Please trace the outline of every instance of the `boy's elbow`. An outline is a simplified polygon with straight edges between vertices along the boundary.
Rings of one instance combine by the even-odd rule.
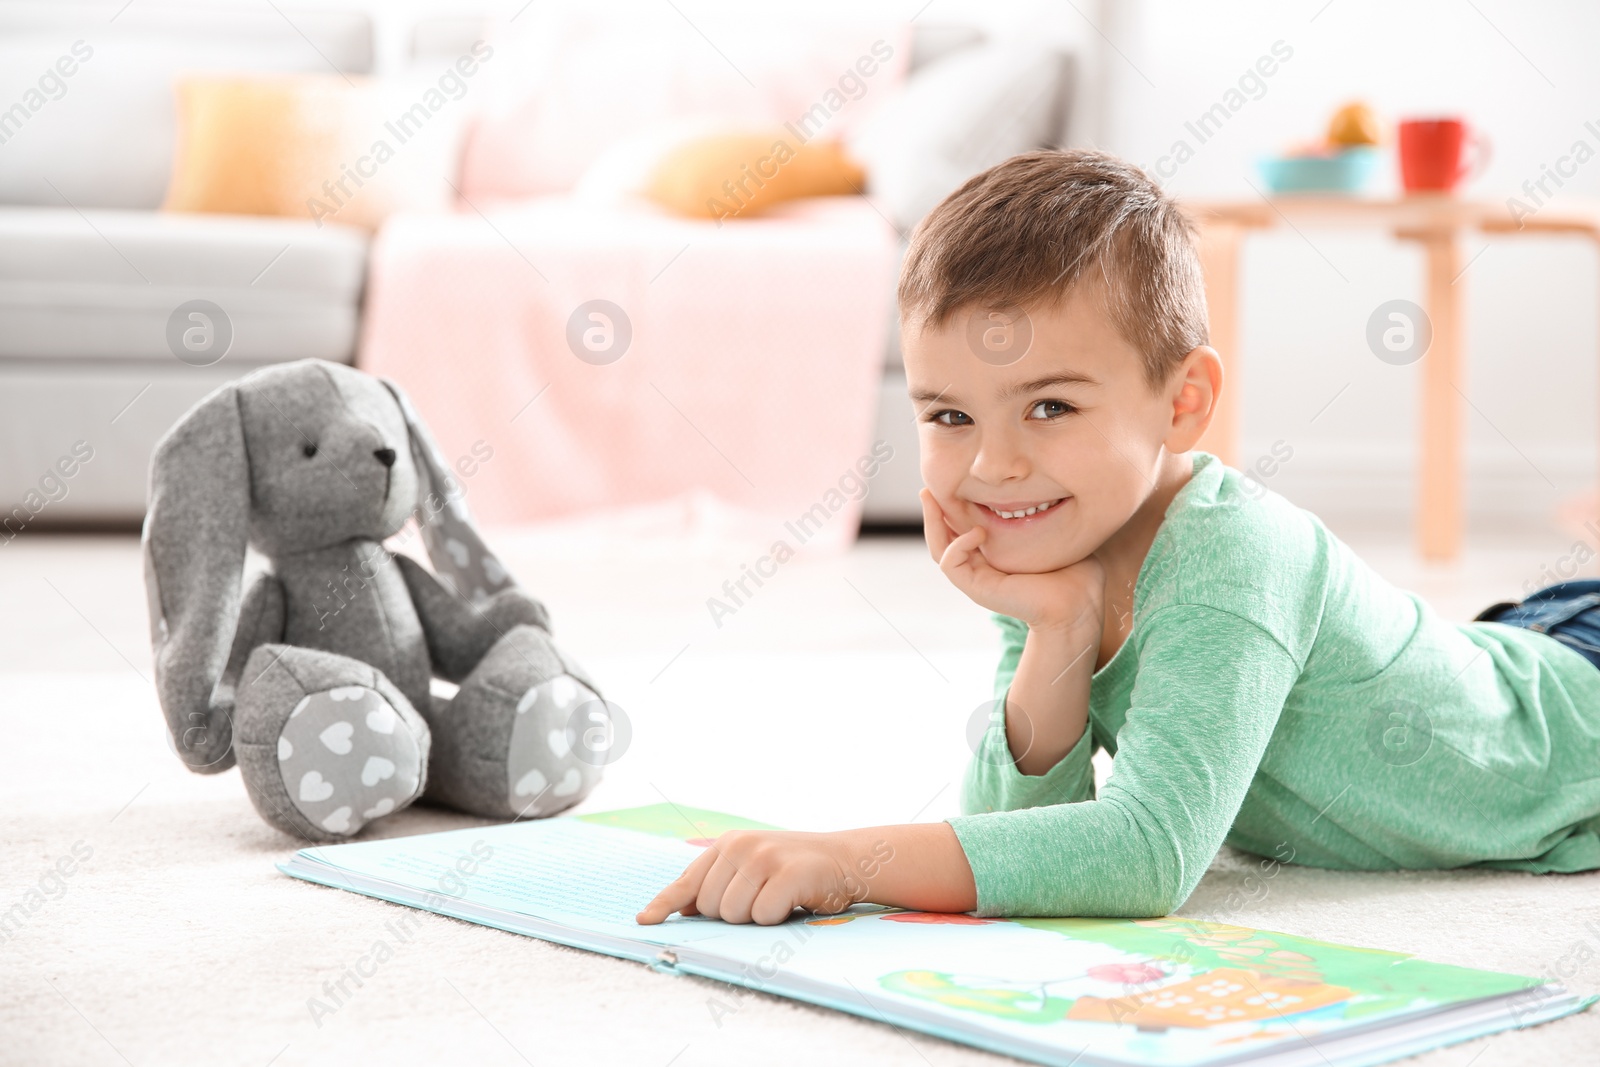
[[[1147,910],[1147,917],[1161,917],[1172,914],[1186,903],[1199,881],[1199,877],[1153,877],[1148,880],[1149,892],[1141,903]]]
[[[1170,862],[1134,863],[1126,877],[1117,879],[1114,888],[1110,884],[1100,900],[1094,902],[1095,911],[1078,911],[1079,915],[1112,918],[1156,918],[1170,915],[1183,905],[1192,893],[1195,880],[1180,875],[1181,865],[1175,857]]]
[[[1057,918],[1158,918],[1170,915],[1186,901],[1189,890],[1151,873],[1136,878],[1109,880],[1095,879],[1070,888],[1058,885],[1036,890],[1024,897],[1006,900],[982,900],[981,907],[972,912],[977,917],[1013,916],[1022,915]]]
[[[1138,914],[1129,914],[1128,918],[1155,918],[1168,916],[1177,910],[1187,899],[1189,893],[1165,892],[1153,892],[1140,902]]]
[[[1119,896],[1115,901],[1106,901],[1095,906],[1062,909],[1059,917],[1125,918],[1129,919],[1156,918],[1168,916],[1184,902],[1174,894],[1157,891],[1143,891]]]

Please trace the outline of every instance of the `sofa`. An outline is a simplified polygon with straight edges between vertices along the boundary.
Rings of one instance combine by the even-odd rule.
[[[554,1],[521,25],[532,44],[497,37],[501,68],[541,72],[488,102],[459,177],[471,211],[454,220],[394,219],[377,240],[360,364],[411,388],[448,452],[491,441],[511,459],[480,476],[474,509],[491,521],[519,522],[707,488],[740,517],[749,536],[786,535],[785,517],[812,510],[856,459],[875,454],[862,499],[833,500],[829,543],[847,544],[859,525],[921,525],[916,430],[899,350],[893,286],[908,235],[927,210],[968,177],[1018,151],[1066,142],[1077,68],[1074,55],[1015,40],[990,40],[974,26],[809,17],[778,56],[754,46],[764,31],[696,16],[695,29],[730,53],[719,57],[694,39],[679,49],[650,43],[682,27],[671,12],[632,26],[588,9],[565,15]],[[871,196],[834,197],[724,223],[668,216],[615,174],[677,123],[691,123],[711,101],[729,123],[783,125],[803,140],[832,80],[851,69],[862,71],[849,102],[831,101],[831,130],[866,167]],[[576,364],[563,333],[568,312],[598,296],[630,314],[639,352],[601,371]],[[427,37],[437,65],[484,31],[465,25]],[[635,55],[653,59],[643,71],[606,66]],[[806,411],[803,424],[772,417],[779,411]],[[446,348],[461,354],[449,365],[435,355]],[[852,116],[855,100],[875,108]]]
[[[0,544],[26,529],[89,524],[133,526],[143,516],[148,458],[156,440],[188,406],[219,384],[265,363],[311,357],[349,363],[393,325],[370,319],[371,243],[367,231],[329,221],[159,212],[174,152],[173,76],[192,68],[358,75],[374,71],[376,29],[367,14],[271,7],[192,7],[142,0],[63,4],[25,1],[0,4],[0,443]],[[877,471],[851,520],[888,524],[920,522],[913,414],[906,399],[893,311],[893,272],[919,214],[966,176],[1017,150],[1065,141],[1076,67],[1070,54],[1028,52],[1025,60],[972,26],[913,22],[899,118],[860,138],[857,148],[869,157],[873,215],[894,232],[889,266],[860,274],[880,300],[871,382],[857,398],[869,407],[861,447],[884,440],[901,459]],[[423,70],[447,62],[505,27],[472,15],[453,14],[408,25],[404,63]],[[440,221],[400,215],[393,236]],[[425,385],[416,399],[426,418],[439,401]],[[462,217],[477,221],[486,202],[459,205]]]
[[[0,5],[0,530],[0,544],[26,530],[60,525],[134,525],[144,514],[148,460],[156,440],[188,407],[218,385],[266,363],[312,357],[347,363],[354,359],[368,243],[366,231],[301,219],[160,213],[174,151],[173,75],[190,68],[359,74],[372,70],[375,39],[371,20],[362,14],[271,7],[209,8],[113,3],[8,2]]]

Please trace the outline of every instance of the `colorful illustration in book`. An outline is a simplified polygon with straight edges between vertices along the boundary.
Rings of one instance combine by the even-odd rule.
[[[1352,989],[1316,982],[1303,982],[1270,977],[1244,969],[1218,968],[1177,983],[1112,999],[1089,996],[1080,997],[1067,1014],[1068,1018],[1089,1021],[1131,1023],[1142,1028],[1163,1027],[1208,1027],[1226,1023],[1271,1021],[1291,1014],[1313,1010],[1351,999]]]
[[[961,913],[940,913],[909,911],[884,905],[872,905],[877,911],[863,911],[803,920],[804,924],[812,926],[837,926],[859,919],[873,917],[895,922],[946,925],[981,925],[1012,921],[1008,919],[980,918]]]
[[[1128,1024],[1147,1030],[1174,1027],[1203,1028],[1229,1023],[1273,1021],[1295,1013],[1311,1011],[1349,1000],[1353,990],[1318,982],[1293,981],[1230,967],[1192,973],[1163,961],[1149,960],[1096,965],[1077,975],[1043,982],[1022,982],[990,975],[962,975],[930,970],[899,970],[880,979],[884,988],[955,1008],[1028,1023],[1052,1023],[1063,1019]],[[1118,987],[1104,996],[1082,991],[1084,986],[1099,985]]]
[[[961,913],[938,913],[902,911],[897,913],[882,915],[883,920],[907,923],[939,924],[948,925],[984,925],[1003,920],[976,917]]]
[[[1065,1018],[1076,1002],[1075,998],[1054,996],[1048,991],[1053,982],[1021,982],[993,976],[956,974],[931,970],[895,971],[879,978],[884,989],[940,1004],[945,1007],[979,1013],[1006,1020],[1040,1024],[1057,1022]]]
[[[1091,940],[1139,955],[1166,958],[1204,971],[1222,967],[1243,968],[1268,978],[1326,984],[1350,989],[1357,994],[1340,1008],[1340,1017],[1348,1021],[1403,1008],[1516,991],[1541,982],[1539,978],[1490,973],[1418,959],[1407,954],[1320,941],[1287,934],[1175,916],[1143,919],[1014,919],[1018,924],[1051,932],[1076,940]]]
[[[1118,997],[1053,995],[1051,987],[1069,985],[1084,977],[1119,980],[1126,975],[1136,976],[1135,988],[1166,976],[1159,966],[1148,964],[1108,965],[1105,971],[1042,983],[1022,983],[992,976],[959,975],[927,970],[900,971],[884,976],[880,983],[887,989],[927,999],[945,1006],[1027,1023],[1053,1023],[1063,1019],[1130,1024],[1142,1029],[1201,1028],[1240,1022],[1266,1022],[1348,1000],[1353,992],[1343,987],[1266,978],[1246,970],[1220,968],[1141,992],[1130,991]]]
[[[1079,941],[1098,943],[1125,953],[1123,962],[1098,964],[1081,973],[1045,981],[1025,981],[995,975],[951,973],[927,968],[895,971],[879,978],[884,989],[963,1011],[1032,1024],[1048,1024],[1064,1020],[1134,1025],[1142,1030],[1205,1028],[1245,1022],[1261,1027],[1310,1019],[1313,1012],[1348,1021],[1396,1009],[1514,990],[1538,979],[1496,975],[1418,960],[1404,954],[1339,945],[1243,927],[1175,917],[1136,920],[1059,918],[982,919],[927,913],[903,912],[850,918],[937,924],[1011,923]]]

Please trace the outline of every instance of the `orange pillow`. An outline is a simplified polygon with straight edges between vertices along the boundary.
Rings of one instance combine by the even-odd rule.
[[[862,193],[865,183],[865,171],[834,141],[803,142],[788,132],[776,129],[770,133],[734,133],[706,136],[686,141],[665,154],[646,185],[647,196],[669,209],[683,215],[721,219],[756,215],[784,201],[803,197]]]
[[[430,116],[399,131],[385,119],[402,112],[395,94],[365,78],[349,83],[335,75],[190,76],[180,77],[176,85],[177,133],[174,163],[163,209],[170,211],[283,216],[377,228],[389,213],[403,207],[443,207],[449,205],[448,177],[453,173],[459,123],[455,116]]]

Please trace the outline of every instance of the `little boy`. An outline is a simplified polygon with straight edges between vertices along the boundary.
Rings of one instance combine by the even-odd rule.
[[[639,923],[660,922],[674,911],[766,925],[786,920],[796,907],[830,914],[861,900],[925,911],[1042,916],[1162,916],[1182,906],[1224,842],[1248,852],[1326,868],[1373,870],[1475,866],[1549,873],[1600,868],[1600,655],[1593,635],[1600,583],[1564,583],[1457,625],[1381,579],[1315,518],[1197,448],[1223,386],[1219,355],[1208,345],[1203,283],[1188,219],[1141,170],[1102,152],[1070,151],[1019,155],[974,178],[935,208],[914,233],[898,287],[906,368],[919,419],[925,535],[944,575],[999,622],[1004,638],[991,723],[967,772],[960,815],[935,823],[824,833],[737,831],[722,836],[638,914]],[[1115,755],[1114,772],[1097,797],[1091,762],[1097,746]]]

